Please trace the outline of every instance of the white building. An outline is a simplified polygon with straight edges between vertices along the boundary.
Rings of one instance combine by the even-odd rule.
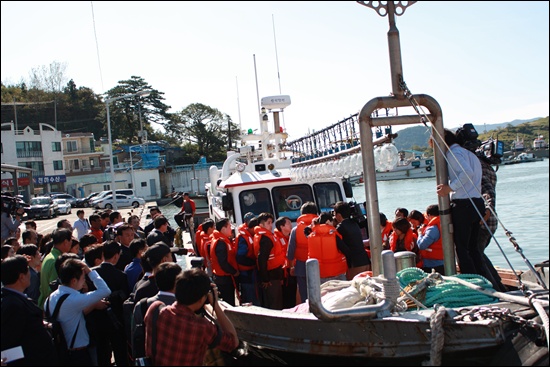
[[[40,123],[38,132],[28,127],[22,130],[15,130],[14,123],[2,123],[1,150],[1,163],[25,167],[33,169],[34,194],[39,194],[51,192],[66,192],[78,198],[87,196],[92,192],[107,190],[111,189],[111,180],[110,161],[108,151],[109,145],[105,144],[96,148],[93,133],[78,133],[64,134],[48,124]],[[137,196],[142,197],[146,200],[154,200],[161,197],[160,176],[157,168],[145,169],[133,169],[127,164],[118,164],[117,153],[114,157],[115,163],[115,183],[116,189],[132,188]],[[2,173],[2,189],[9,191],[13,185],[10,173]],[[17,180],[21,186],[29,185],[24,179]]]
[[[56,130],[53,126],[43,123],[39,123],[39,130],[34,130],[28,126],[21,130],[15,130],[14,123],[10,122],[1,124],[1,163],[31,168],[33,172],[34,194],[49,192],[64,191],[66,177],[63,162],[62,140],[60,131]],[[12,186],[11,175],[6,175],[2,174],[2,190]]]

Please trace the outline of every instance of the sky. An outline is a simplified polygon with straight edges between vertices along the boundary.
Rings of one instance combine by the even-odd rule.
[[[388,49],[388,17],[381,17],[372,9],[353,1],[311,2],[292,1],[246,2],[90,1],[1,1],[1,79],[4,84],[15,84],[29,79],[30,70],[56,62],[67,64],[66,76],[79,86],[88,87],[100,95],[133,75],[141,77],[153,88],[163,93],[170,112],[179,112],[192,103],[202,103],[229,115],[243,130],[259,128],[258,98],[277,95],[289,95],[292,103],[285,110],[281,124],[289,134],[289,141],[333,124],[359,111],[372,98],[389,95],[392,91]],[[549,1],[502,2],[477,2],[420,1],[407,8],[402,16],[397,16],[404,79],[413,94],[427,94],[436,99],[442,108],[445,127],[454,128],[466,123],[491,124],[549,116]]]

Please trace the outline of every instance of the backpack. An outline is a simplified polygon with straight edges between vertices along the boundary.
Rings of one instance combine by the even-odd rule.
[[[141,311],[141,320],[136,320],[132,316],[131,336],[131,341],[132,353],[133,358],[138,358],[146,356],[145,343],[146,338],[145,333],[145,329],[144,318],[147,311],[149,307],[156,299],[144,298],[137,303],[135,307],[140,307]],[[136,322],[134,325],[134,321]]]
[[[49,305],[50,297],[46,298],[45,310],[45,319],[51,326],[49,330],[61,365],[69,365],[69,357],[70,351],[74,346],[75,341],[78,329],[78,325],[73,336],[69,347],[66,341],[61,324],[57,319],[61,306],[70,294],[67,293],[62,295],[59,299],[52,315],[50,312]]]

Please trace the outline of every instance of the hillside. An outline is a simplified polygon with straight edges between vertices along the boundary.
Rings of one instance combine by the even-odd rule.
[[[474,125],[479,134],[479,138],[482,142],[490,137],[497,138],[504,142],[506,151],[511,149],[512,143],[517,137],[524,140],[526,147],[530,147],[534,139],[539,135],[543,135],[544,139],[548,141],[549,135],[549,116],[542,118],[537,118],[526,120],[515,120],[510,122],[490,125]],[[423,126],[414,126],[397,131],[398,136],[393,142],[399,150],[408,150],[414,147],[427,147],[430,133],[430,130]],[[483,132],[487,129],[486,133]]]

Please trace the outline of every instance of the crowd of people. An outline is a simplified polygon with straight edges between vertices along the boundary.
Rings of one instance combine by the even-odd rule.
[[[18,234],[22,215],[6,215],[13,225],[6,228],[6,233],[3,239],[1,272],[2,288],[2,350],[21,347],[24,357],[10,362],[9,365],[78,365],[87,366],[134,365],[138,358],[151,357],[157,365],[200,365],[212,348],[230,352],[238,346],[238,340],[235,330],[217,304],[217,287],[203,269],[196,268],[184,271],[175,261],[175,254],[187,254],[187,249],[174,247],[175,232],[158,206],[148,208],[151,219],[144,228],[140,228],[140,218],[134,215],[124,219],[119,211],[96,211],[85,219],[83,210],[77,210],[77,220],[73,223],[66,219],[59,220],[56,229],[50,233],[39,233],[36,221],[30,220],[24,222],[26,229]],[[46,315],[52,315],[59,301],[61,305],[57,319],[62,327],[68,350],[68,360],[61,360],[52,342],[52,336],[46,321]],[[134,337],[141,322],[146,331],[152,327],[148,309],[159,314],[155,318],[157,333],[155,356],[149,354],[153,340],[150,334],[140,339]],[[164,338],[170,334],[170,343],[177,343],[173,335],[186,330],[180,341],[188,346],[184,352],[175,351]],[[210,304],[217,320],[191,317],[197,314],[205,315],[204,308],[206,303]],[[131,307],[128,312],[124,304],[136,305],[142,300],[141,307]],[[159,313],[159,302],[167,306]]]
[[[23,212],[2,213],[2,350],[21,346],[25,356],[12,364],[31,365],[58,365],[44,321],[44,311],[51,312],[64,294],[70,295],[61,307],[59,319],[66,339],[70,341],[70,365],[113,365],[129,365],[144,357],[151,358],[156,365],[195,365],[204,363],[209,350],[233,351],[239,343],[235,329],[218,304],[218,296],[230,305],[254,305],[276,310],[291,309],[307,300],[306,260],[313,258],[318,259],[321,284],[331,280],[349,280],[371,269],[368,233],[352,214],[353,210],[349,203],[342,201],[335,203],[332,212],[321,212],[314,202],[304,202],[295,223],[287,216],[275,218],[272,213],[245,213],[242,224],[236,228],[229,218],[207,219],[194,230],[195,205],[187,194],[178,215],[180,228],[173,229],[159,207],[149,207],[150,222],[142,229],[137,215],[124,219],[119,211],[98,211],[85,218],[83,209],[77,211],[78,218],[73,224],[63,218],[52,233],[40,233],[34,220],[27,221],[23,233],[18,232]],[[494,216],[496,175],[491,162],[463,147],[456,134],[446,129],[444,139],[449,148],[447,155],[450,182],[436,186],[437,195],[450,197],[457,265],[461,272],[483,275],[499,290],[505,290],[484,251],[496,227]],[[410,251],[416,255],[416,266],[427,272],[445,273],[439,206],[431,203],[422,211],[396,208],[392,221],[380,212],[380,231],[384,248],[393,252]],[[189,253],[205,260],[197,266],[185,271],[175,262],[175,254]],[[174,246],[182,230],[190,231],[193,249]],[[204,310],[205,306],[217,317],[215,323]]]

